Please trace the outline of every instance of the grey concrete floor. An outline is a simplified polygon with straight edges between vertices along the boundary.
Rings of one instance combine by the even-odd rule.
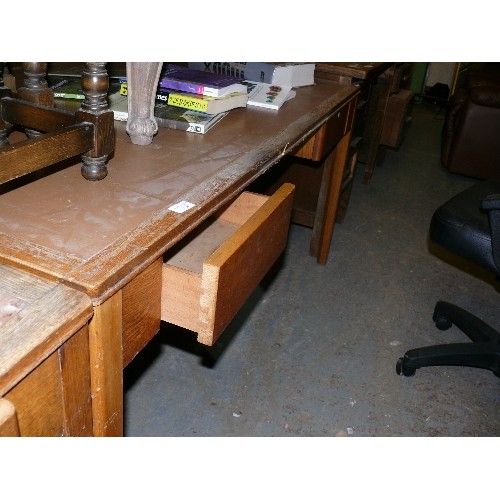
[[[364,165],[358,163],[351,197],[344,223],[336,225],[328,263],[321,267],[308,254],[311,229],[292,224],[286,251],[212,349],[198,345],[190,332],[165,325],[155,339],[125,370],[125,436],[294,436],[327,437],[496,436],[500,435],[500,379],[488,370],[464,367],[430,367],[419,369],[414,377],[399,377],[395,370],[396,361],[406,350],[436,343],[468,340],[455,327],[445,332],[436,329],[431,319],[435,301],[443,299],[460,305],[500,328],[500,298],[490,279],[429,247],[427,233],[433,210],[450,197],[475,181],[447,173],[440,164],[440,137],[444,111],[426,104],[414,106],[413,120],[400,150],[387,150],[383,163],[377,167],[369,185],[361,182]]]

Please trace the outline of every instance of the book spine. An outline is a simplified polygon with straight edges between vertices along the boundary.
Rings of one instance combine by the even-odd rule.
[[[272,84],[274,72],[277,66],[271,63],[255,62],[215,62],[195,63],[191,62],[188,64],[190,68],[208,71],[217,74],[242,78],[246,80],[261,82]]]
[[[156,97],[157,101],[166,103],[166,104],[196,111],[207,112],[208,106],[209,101],[204,99],[178,93],[173,93],[158,89]]]
[[[82,100],[86,97],[82,94],[74,93],[58,92],[54,92],[54,98],[76,99]]]
[[[173,120],[165,118],[155,117],[157,124],[162,127],[167,128],[186,131],[187,132],[192,132],[201,134],[205,134],[205,127],[206,126],[181,120]]]
[[[159,86],[164,89],[170,89],[197,94],[203,95],[205,91],[205,86],[185,81],[174,80],[164,77],[160,81]]]
[[[114,115],[114,120],[121,121],[127,121],[128,119],[128,112],[127,112],[112,110]]]

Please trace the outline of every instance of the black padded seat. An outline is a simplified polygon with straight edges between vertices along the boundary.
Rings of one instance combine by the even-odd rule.
[[[435,211],[430,224],[430,240],[447,250],[493,273],[497,278],[500,274],[500,180],[487,180],[474,185],[450,199]],[[480,319],[456,305],[439,300],[434,309],[433,319],[438,329],[445,330],[454,325],[467,335],[472,342],[443,344],[412,349],[399,359],[396,365],[396,373],[408,376],[414,375],[417,369],[426,366],[469,366],[489,369],[500,377],[500,333]]]
[[[490,271],[496,275],[500,274],[499,269],[495,263],[492,248],[492,238],[487,210],[481,208],[483,200],[491,195],[500,194],[500,180],[489,180],[475,184],[452,198],[436,210],[431,220],[429,235],[432,241],[455,254],[468,260]]]

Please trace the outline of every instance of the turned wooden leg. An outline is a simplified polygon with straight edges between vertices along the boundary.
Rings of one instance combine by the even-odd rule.
[[[160,62],[154,63],[150,62],[146,63],[141,62],[131,63],[127,63],[128,116],[126,130],[130,137],[133,144],[142,145],[146,145],[150,144],[158,129],[157,123],[154,118],[154,110],[155,96],[162,65]]]
[[[44,106],[53,107],[54,103],[54,92],[49,88],[45,78],[46,76],[48,64],[37,62],[23,62],[24,83],[22,87],[18,89],[17,94],[20,100],[28,101],[38,106]],[[28,137],[32,138],[40,136],[43,132],[31,129],[25,128],[25,132]]]
[[[81,172],[83,177],[88,180],[101,180],[107,176],[107,162],[109,155],[113,152],[115,139],[114,128],[114,113],[108,109],[107,96],[109,85],[109,78],[105,67],[106,63],[101,62],[85,63],[82,78],[82,89],[85,97],[81,107],[75,114],[76,118],[80,121],[89,122],[94,125],[94,148],[82,156],[82,163]]]

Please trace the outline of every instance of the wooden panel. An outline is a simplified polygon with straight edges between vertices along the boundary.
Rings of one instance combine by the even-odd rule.
[[[385,62],[326,62],[322,63],[317,63],[315,71],[315,79],[326,79],[332,81],[343,81],[338,78],[340,77],[354,79],[369,80],[374,79],[392,64],[391,63]]]
[[[123,288],[123,364],[124,368],[143,349],[159,330],[160,326],[162,278],[162,259],[159,258]]]
[[[346,132],[346,128],[349,111],[349,104],[344,106],[333,115],[308,142],[297,151],[293,156],[319,161],[337,144]]]
[[[93,145],[94,128],[90,123],[68,126],[62,130],[48,133],[15,145],[4,147],[0,153],[2,168],[0,172],[0,183],[4,183],[71,157],[90,150]]]
[[[208,345],[212,345],[246,300],[284,249],[287,239],[291,213],[294,187],[290,183],[282,186],[248,221],[205,262],[202,283],[201,307],[204,320],[203,330],[199,333],[198,341]]]
[[[83,294],[57,283],[53,283],[11,267],[0,264],[0,394],[15,405],[20,435],[25,436],[57,436],[66,435],[85,436],[92,435],[92,419],[90,389],[90,370],[87,323],[93,312],[90,299]]]
[[[410,118],[409,114],[411,105],[414,95],[414,93],[408,90],[399,90],[399,93],[391,95],[388,100],[382,131],[380,142],[384,145],[391,147],[398,148],[400,145],[402,140],[404,127]]]
[[[13,98],[7,98],[2,100],[1,105],[1,109],[3,114],[3,118],[6,122],[22,124],[25,127],[46,132],[55,131],[63,127],[73,125],[77,123],[74,114],[51,108],[43,108],[28,102],[24,102]]]
[[[4,394],[20,381],[66,341],[86,323],[93,313],[89,298],[83,294],[59,284],[49,282],[14,268],[0,264],[0,294],[7,298],[8,302],[16,312],[4,322],[0,321],[0,395]],[[5,308],[3,306],[0,310],[0,319]]]
[[[200,298],[202,293],[201,282],[201,274],[196,273],[170,265],[163,265],[163,280],[162,293],[161,316],[163,320],[192,331],[197,332],[201,330],[200,307]]]
[[[70,338],[59,350],[63,397],[62,400],[64,416],[64,436],[92,436],[93,433],[90,371],[88,325],[85,325],[82,329]]]
[[[88,330],[86,325],[65,343],[59,350],[38,366],[5,395],[6,399],[15,405],[18,417],[20,436],[92,436],[92,418],[90,388],[90,378],[88,344]]]
[[[4,398],[0,398],[0,437],[19,437],[19,428],[15,408],[13,404]]]
[[[59,363],[59,353],[55,352],[4,396],[16,407],[20,432],[21,436],[64,436],[63,422],[64,418],[62,401],[63,397],[61,375]]]
[[[89,349],[90,353],[93,429],[94,436],[123,436],[123,377],[122,354],[122,291],[120,290],[105,302],[95,308],[93,317],[89,325]]]
[[[195,266],[184,262],[182,268],[169,263],[188,259],[175,258],[169,259],[163,268],[162,319],[198,333],[198,342],[208,345],[213,345],[222,332],[286,246],[293,198],[294,186],[286,183],[270,198],[250,193],[242,193],[237,201],[221,213],[215,223],[233,224],[233,222],[246,220],[230,237],[217,245],[215,251],[206,257],[200,273],[192,272]],[[213,244],[200,243],[205,251]],[[188,249],[189,254],[199,254]],[[194,245],[200,241],[193,240]]]

